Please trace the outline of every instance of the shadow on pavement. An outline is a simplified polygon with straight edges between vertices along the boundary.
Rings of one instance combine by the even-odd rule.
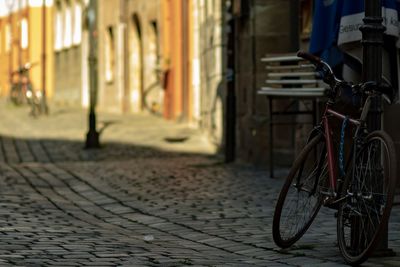
[[[167,145],[163,148],[155,146],[138,145],[112,141],[103,142],[100,149],[84,149],[84,144],[82,141],[54,139],[40,139],[22,138],[0,135],[0,162],[12,164],[30,162],[54,163],[61,162],[110,161],[120,161],[131,160],[137,158],[164,158],[187,157],[205,157],[209,159],[222,160],[217,154],[197,153],[190,151],[185,151],[185,142],[170,142],[166,140],[157,140],[158,144],[163,142]],[[109,125],[115,122],[110,122]]]

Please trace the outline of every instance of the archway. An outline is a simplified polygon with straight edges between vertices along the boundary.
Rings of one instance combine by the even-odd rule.
[[[141,31],[141,27],[139,19],[136,14],[132,16],[132,20],[130,24],[128,40],[129,40],[129,99],[130,111],[134,113],[141,112],[143,105],[143,57],[142,40]]]
[[[161,75],[159,63],[159,57],[158,34],[158,29],[156,21],[151,21],[149,27],[150,25],[148,32],[146,36],[146,48],[147,48],[145,61],[146,65],[146,83],[144,91],[144,102],[145,108],[153,114],[162,115],[163,111],[164,91],[160,81]]]

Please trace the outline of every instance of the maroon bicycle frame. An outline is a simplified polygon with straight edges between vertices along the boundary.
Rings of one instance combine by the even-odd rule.
[[[355,136],[357,136],[359,130],[368,113],[370,105],[371,100],[371,96],[368,96],[364,105],[361,115],[359,119],[350,118],[332,109],[331,108],[332,104],[328,103],[326,106],[322,119],[323,120],[324,132],[326,143],[327,155],[329,176],[330,186],[335,195],[337,191],[336,185],[337,183],[337,171],[335,159],[334,154],[332,138],[331,129],[329,122],[329,117],[334,117],[339,119],[343,121],[347,118],[349,123],[356,126],[356,132]]]

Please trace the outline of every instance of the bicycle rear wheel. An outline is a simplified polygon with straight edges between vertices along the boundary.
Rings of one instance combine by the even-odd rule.
[[[390,137],[384,131],[376,131],[367,136],[365,143],[358,151],[354,160],[352,174],[347,176],[343,186],[341,196],[346,200],[339,206],[337,221],[337,231],[339,247],[342,254],[346,262],[352,264],[359,264],[365,261],[373,252],[379,241],[384,229],[388,222],[393,201],[394,193],[396,182],[396,164],[394,144]]]
[[[321,133],[312,139],[302,150],[294,163],[282,188],[275,209],[273,221],[273,238],[275,243],[280,247],[285,248],[289,247],[299,240],[307,230],[316,216],[322,204],[323,197],[320,192],[328,189],[323,188],[327,185],[328,172],[325,139]]]
[[[10,99],[13,104],[18,106],[22,104],[23,104],[23,96],[21,86],[17,84],[13,84],[11,88],[10,95]]]

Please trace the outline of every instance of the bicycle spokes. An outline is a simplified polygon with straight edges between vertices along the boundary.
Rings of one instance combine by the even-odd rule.
[[[318,184],[322,184],[326,177],[327,172],[326,163],[326,155],[322,155],[320,159],[322,149],[325,145],[325,141],[320,134],[312,140],[304,149],[299,156],[291,170],[279,197],[274,216],[274,224],[273,229],[274,239],[277,244],[282,247],[288,247],[299,239],[309,227],[321,207],[322,201]]]
[[[338,219],[338,233],[339,245],[343,255],[347,262],[352,263],[359,263],[363,261],[371,254],[379,239],[381,231],[387,223],[393,198],[393,160],[392,151],[389,144],[391,142],[386,140],[387,136],[381,132],[377,132],[368,137],[366,143],[361,147],[353,164],[353,172],[351,178],[347,178],[343,195],[345,200],[339,210]]]

